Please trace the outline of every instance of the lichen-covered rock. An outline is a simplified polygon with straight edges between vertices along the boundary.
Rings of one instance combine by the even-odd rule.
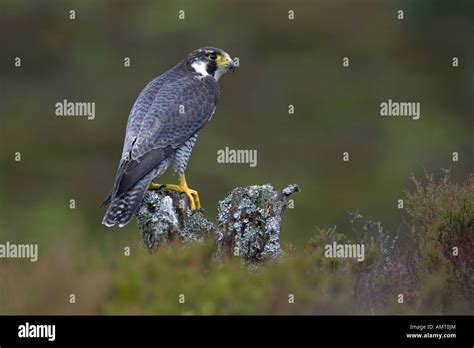
[[[233,256],[239,256],[251,263],[257,263],[268,258],[272,259],[279,258],[282,254],[280,242],[281,215],[287,204],[289,195],[300,190],[297,185],[291,185],[280,191],[276,191],[270,184],[258,186],[252,186],[234,189],[225,199],[219,202],[218,213],[217,241],[216,256],[220,259]]]
[[[184,242],[202,242],[205,236],[214,233],[214,226],[210,221],[205,218],[200,210],[191,210],[188,208],[187,201],[180,193],[172,190],[168,190],[163,187],[157,190],[149,190],[145,195],[136,213],[137,221],[141,231],[142,242],[147,249],[154,252],[161,245],[166,245],[174,239],[178,239]]]
[[[215,256],[221,260],[235,255],[250,263],[257,263],[265,259],[276,259],[282,255],[280,244],[281,215],[288,202],[288,196],[300,190],[297,185],[291,185],[280,191],[276,191],[270,184],[265,185],[244,187],[234,189],[224,200],[219,203],[217,227],[204,216],[201,210],[190,210],[186,196],[175,191],[162,188],[148,191],[145,196],[136,213],[137,221],[140,227],[142,240],[146,248],[151,251],[156,251],[160,245],[167,245],[173,240],[178,239],[183,242],[202,242],[206,236],[215,235],[216,241]]]

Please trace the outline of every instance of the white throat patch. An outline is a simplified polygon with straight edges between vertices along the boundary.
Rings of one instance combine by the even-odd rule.
[[[225,72],[225,70],[223,69],[218,68],[215,72],[214,74],[214,78],[217,80],[219,80],[219,79]]]
[[[196,61],[191,64],[191,66],[195,72],[204,76],[206,76],[210,75],[207,71],[207,62],[203,61]]]
[[[196,61],[191,64],[191,66],[195,72],[205,77],[206,76],[210,76],[214,77],[216,81],[226,72],[225,69],[219,68],[214,72],[214,75],[209,74],[207,71],[207,66],[208,62],[204,61]]]

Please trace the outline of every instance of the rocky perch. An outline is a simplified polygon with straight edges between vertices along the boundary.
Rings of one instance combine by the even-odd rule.
[[[136,214],[138,224],[140,228],[143,244],[149,251],[154,252],[162,245],[166,245],[175,240],[179,240],[184,243],[191,242],[203,242],[206,237],[214,237],[216,241],[215,256],[220,260],[239,255],[246,262],[257,263],[265,259],[272,259],[279,258],[282,254],[280,243],[281,214],[289,204],[289,195],[299,191],[298,185],[292,184],[280,191],[276,190],[270,185],[241,187],[236,188],[219,203],[218,207],[217,224],[212,223],[204,216],[202,210],[189,210],[188,201],[186,195],[162,187],[157,190],[148,190]]]

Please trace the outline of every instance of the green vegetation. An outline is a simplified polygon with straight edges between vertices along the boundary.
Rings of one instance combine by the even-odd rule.
[[[183,245],[177,242],[150,255],[143,248],[133,247],[131,256],[124,256],[122,251],[106,246],[107,252],[101,254],[89,250],[82,255],[70,255],[78,242],[67,238],[27,272],[14,265],[2,269],[1,279],[11,279],[3,288],[4,298],[14,299],[0,303],[9,313],[91,313],[114,314],[402,314],[422,314],[473,313],[474,305],[472,300],[473,268],[474,179],[470,178],[461,184],[452,183],[447,175],[437,180],[430,174],[425,184],[415,180],[415,189],[406,193],[406,222],[397,234],[388,233],[379,222],[365,221],[359,213],[349,214],[354,231],[352,239],[346,235],[337,233],[335,228],[319,228],[305,247],[286,245],[286,255],[281,262],[266,262],[256,269],[249,270],[237,257],[224,263],[216,262],[212,257],[214,242],[209,240],[203,244]],[[324,246],[333,242],[350,243],[355,239],[366,246],[364,263],[351,259],[332,259],[324,256]],[[77,304],[67,304],[70,291],[77,295]],[[459,256],[452,255],[452,246],[459,246]],[[403,303],[399,303],[399,294],[403,294]],[[180,303],[180,294],[184,295],[184,303]],[[404,241],[401,235],[410,235]]]
[[[450,182],[448,170],[443,177],[437,180],[434,175],[426,175],[427,184],[425,185],[413,178],[416,188],[415,192],[407,193],[408,202],[407,210],[414,228],[413,238],[417,247],[415,255],[421,255],[415,260],[419,261],[416,269],[421,278],[442,284],[444,294],[439,298],[441,309],[449,309],[456,301],[457,297],[465,298],[472,313],[474,306],[474,177],[470,176],[463,185]],[[423,287],[422,290],[429,293],[429,289]],[[421,279],[419,282],[424,285]]]

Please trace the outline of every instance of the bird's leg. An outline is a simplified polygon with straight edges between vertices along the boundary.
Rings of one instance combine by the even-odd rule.
[[[189,200],[189,203],[192,210],[198,209],[201,207],[200,202],[199,196],[197,191],[189,188],[186,181],[184,173],[179,179],[179,185],[171,184],[163,185],[152,183],[149,185],[149,189],[157,189],[163,186],[167,189],[178,191],[186,194]]]
[[[180,178],[180,184],[181,186],[186,188],[187,191],[185,191],[189,198],[191,194],[191,196],[193,199],[195,204],[195,208],[193,209],[200,209],[201,207],[199,196],[197,190],[191,189],[187,186],[187,182],[186,181],[184,173]],[[188,193],[189,191],[189,195]]]
[[[201,207],[200,202],[199,196],[197,191],[189,188],[184,174],[179,178],[179,185],[166,185],[166,188],[172,189],[176,189],[177,191],[182,192],[186,194],[189,200],[190,206],[192,210],[198,209]]]

